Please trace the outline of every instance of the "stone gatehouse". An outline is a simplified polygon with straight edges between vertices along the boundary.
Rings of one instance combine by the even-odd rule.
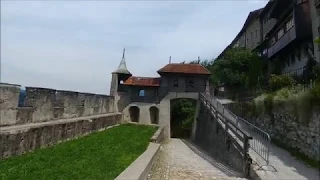
[[[115,97],[115,109],[118,111],[123,113],[123,122],[135,122],[143,124],[157,124],[163,126],[165,129],[165,135],[170,138],[170,110],[171,100],[181,98],[188,98],[198,100],[198,96],[199,92],[204,92],[209,91],[209,83],[208,81],[210,74],[208,70],[199,64],[169,63],[157,71],[160,77],[145,77],[133,76],[127,68],[124,53],[123,51],[123,56],[119,66],[112,74],[112,78],[110,91],[110,95]]]

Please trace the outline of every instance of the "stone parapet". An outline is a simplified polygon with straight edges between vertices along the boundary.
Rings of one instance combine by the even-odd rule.
[[[119,124],[121,122],[122,114],[120,113],[112,113],[108,114],[105,114],[78,118],[62,119],[54,121],[34,123],[28,124],[0,127],[0,155],[1,159],[7,158],[11,156],[18,155],[44,147],[58,143],[58,142],[79,137],[95,131],[101,130],[111,126]]]
[[[105,95],[59,90],[36,87],[26,87],[25,93],[25,97],[21,96],[20,91],[20,86],[18,85],[4,83],[0,83],[0,127],[5,126],[15,125],[29,123],[33,123],[51,121],[59,119],[73,118],[78,117],[110,113],[114,113],[114,97]],[[24,98],[23,104],[19,106],[19,99]]]

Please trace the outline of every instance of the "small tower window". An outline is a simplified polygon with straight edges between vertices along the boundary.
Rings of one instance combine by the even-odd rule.
[[[145,96],[145,91],[144,90],[140,90],[139,92],[139,96]]]

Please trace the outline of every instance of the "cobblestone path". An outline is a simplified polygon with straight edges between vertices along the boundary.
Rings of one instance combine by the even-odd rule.
[[[245,178],[239,178],[238,174],[232,171],[226,167],[219,163],[215,161],[197,149],[197,148],[187,141],[172,138],[167,140],[162,146],[155,162],[148,177],[149,180],[238,180]]]

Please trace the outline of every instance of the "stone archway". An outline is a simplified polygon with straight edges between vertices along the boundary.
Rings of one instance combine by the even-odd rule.
[[[129,109],[130,121],[133,122],[139,122],[140,114],[140,109],[136,106],[131,106]]]
[[[151,124],[158,124],[159,120],[159,109],[157,107],[153,106],[149,108],[150,116]]]
[[[196,106],[197,100],[196,100],[192,98],[176,98],[170,100],[170,134],[172,138],[189,138],[191,134],[192,125],[194,120],[194,116],[196,112]]]

